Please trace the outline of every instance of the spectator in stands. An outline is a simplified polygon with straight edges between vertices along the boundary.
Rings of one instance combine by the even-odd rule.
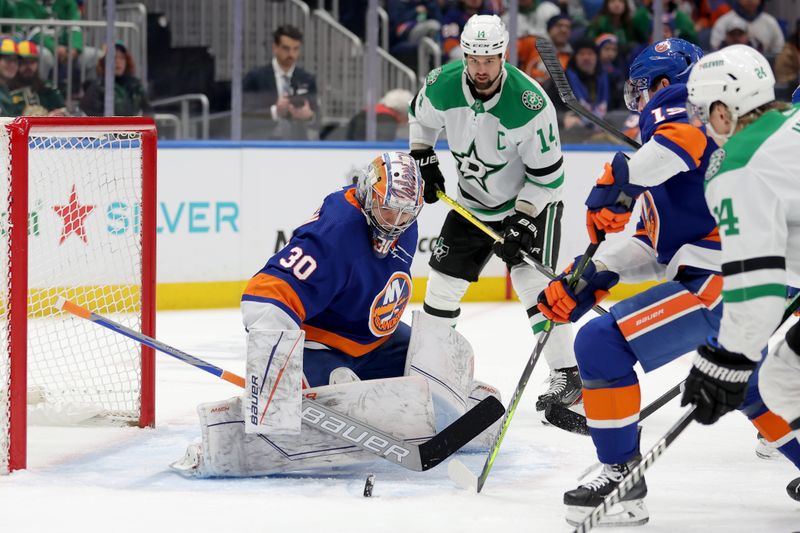
[[[566,74],[568,80],[578,101],[595,115],[602,117],[606,114],[609,106],[610,91],[607,73],[599,66],[598,55],[594,41],[583,37],[575,45],[574,54],[567,67]],[[594,130],[593,124],[583,119],[571,111],[566,111],[561,115],[562,121],[561,132],[573,129],[586,130]],[[554,89],[549,87],[550,92]]]
[[[517,35],[521,37],[530,35],[539,37],[542,36],[547,37],[547,23],[552,17],[561,14],[561,8],[554,3],[545,0],[537,2],[537,0],[518,0],[518,12]],[[509,25],[509,17],[507,11],[501,18],[508,28]]]
[[[712,48],[717,49],[721,47],[732,24],[740,24],[743,20],[747,25],[747,32],[752,45],[766,55],[776,55],[783,49],[785,41],[782,31],[775,17],[763,11],[763,4],[761,0],[737,0],[733,6],[733,10],[720,17],[714,25],[712,29],[710,41]]]
[[[398,127],[408,123],[408,108],[413,95],[410,91],[403,89],[394,89],[387,92],[376,106],[376,141],[396,141]],[[362,110],[351,119],[347,126],[346,140],[366,140],[366,123],[367,115],[366,110]]]
[[[114,116],[138,116],[151,111],[146,91],[141,82],[135,75],[135,65],[133,59],[124,44],[118,41],[115,45],[114,74]],[[105,50],[97,65],[97,78],[87,83],[83,96],[80,101],[80,109],[89,116],[104,116],[105,88]]]
[[[10,94],[13,104],[18,111],[16,114],[23,116],[66,116],[65,102],[62,95],[46,81],[42,80],[39,76],[39,48],[33,41],[24,41],[18,44],[19,68],[16,76],[10,83]]]
[[[273,56],[270,64],[256,68],[247,73],[243,81],[243,101],[245,109],[252,110],[266,109],[268,114],[266,137],[272,139],[308,140],[314,131],[318,109],[316,76],[296,65],[301,52],[303,36],[299,29],[290,25],[282,25],[273,34],[272,52]]]
[[[465,24],[470,17],[476,14],[494,14],[494,11],[487,6],[485,0],[460,0],[446,11],[443,17],[441,31],[441,36],[442,48],[445,60],[462,59],[463,55],[460,45],[460,36]]]
[[[698,37],[691,17],[678,8],[678,2],[671,0],[663,0],[664,12],[668,16],[672,31],[671,37],[678,37],[695,44],[698,44]],[[652,31],[652,0],[644,0],[635,12],[632,19],[633,33],[635,40],[641,44],[645,44],[650,43]]]
[[[624,84],[627,78],[627,67],[622,60],[619,51],[616,35],[608,33],[602,34],[595,39],[598,55],[598,60],[600,64],[600,69],[604,71],[608,77],[610,94],[609,101],[609,110],[624,109]]]
[[[441,29],[441,13],[438,0],[389,0],[387,5],[391,29],[390,38],[390,49],[392,55],[407,65],[416,67],[416,57],[419,41],[426,37],[437,39]]]
[[[561,65],[565,70],[572,55],[572,48],[569,41],[572,30],[572,21],[568,15],[559,14],[551,18],[547,23],[547,36],[553,43],[557,51]],[[530,35],[518,40],[518,54],[519,68],[540,83],[547,81],[550,77],[542,61],[535,44],[538,37]]]
[[[736,44],[742,44],[750,46],[754,46],[750,40],[748,32],[748,25],[746,21],[737,17],[730,20],[727,24],[725,37],[720,47],[724,47]]]
[[[604,0],[603,6],[598,14],[587,27],[585,35],[590,38],[594,39],[603,34],[612,34],[616,36],[616,45],[627,49],[627,46],[634,41],[633,29],[631,24],[632,18],[631,6],[627,0]]]
[[[83,31],[77,26],[57,28],[55,32],[51,29],[42,34],[40,26],[31,28],[27,38],[40,46],[40,75],[44,78],[48,78],[53,67],[57,64],[59,68],[59,85],[66,82],[68,63],[73,61],[73,82],[79,86],[83,75],[87,79],[92,79],[95,74],[94,70],[98,60],[98,49],[84,46]],[[80,21],[81,15],[77,0],[16,0],[14,6],[15,18],[44,20],[49,19]]]
[[[0,115],[5,116],[17,116],[15,107],[12,102],[10,95],[9,85],[11,81],[17,74],[19,63],[16,41],[8,37],[0,37]]]
[[[783,48],[776,58],[775,63],[775,75],[777,83],[788,85],[792,88],[797,85],[800,77],[800,30],[794,32],[786,42]]]

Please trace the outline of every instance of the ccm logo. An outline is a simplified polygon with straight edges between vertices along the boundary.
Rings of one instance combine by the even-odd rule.
[[[395,455],[397,463],[402,463],[403,458],[409,455],[409,450],[391,443],[376,435],[372,435],[356,426],[347,422],[325,413],[313,407],[306,407],[302,413],[302,418],[313,425],[324,428],[327,432],[337,434],[345,439],[357,444],[385,457]]]

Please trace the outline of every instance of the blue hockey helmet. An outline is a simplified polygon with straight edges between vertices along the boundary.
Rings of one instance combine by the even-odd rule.
[[[674,38],[669,38],[650,45],[637,55],[630,68],[629,77],[625,87],[625,102],[629,110],[638,112],[640,99],[644,98],[645,104],[649,99],[648,90],[652,88],[654,82],[661,77],[665,77],[671,83],[685,83],[688,79],[692,65],[703,57],[703,51],[697,46],[682,39]]]

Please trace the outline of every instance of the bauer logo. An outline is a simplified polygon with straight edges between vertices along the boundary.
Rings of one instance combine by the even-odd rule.
[[[391,334],[396,328],[411,295],[412,283],[410,277],[405,272],[395,272],[390,278],[386,285],[373,301],[370,311],[369,323],[370,331],[376,336],[381,337]]]

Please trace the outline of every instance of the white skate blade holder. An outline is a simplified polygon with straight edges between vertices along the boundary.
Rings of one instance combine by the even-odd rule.
[[[638,499],[615,503],[608,512],[599,522],[596,527],[616,527],[639,526],[646,524],[649,520],[649,513],[646,507],[643,499]],[[580,525],[594,509],[593,507],[567,506],[567,510],[566,521],[571,525],[576,527]]]

